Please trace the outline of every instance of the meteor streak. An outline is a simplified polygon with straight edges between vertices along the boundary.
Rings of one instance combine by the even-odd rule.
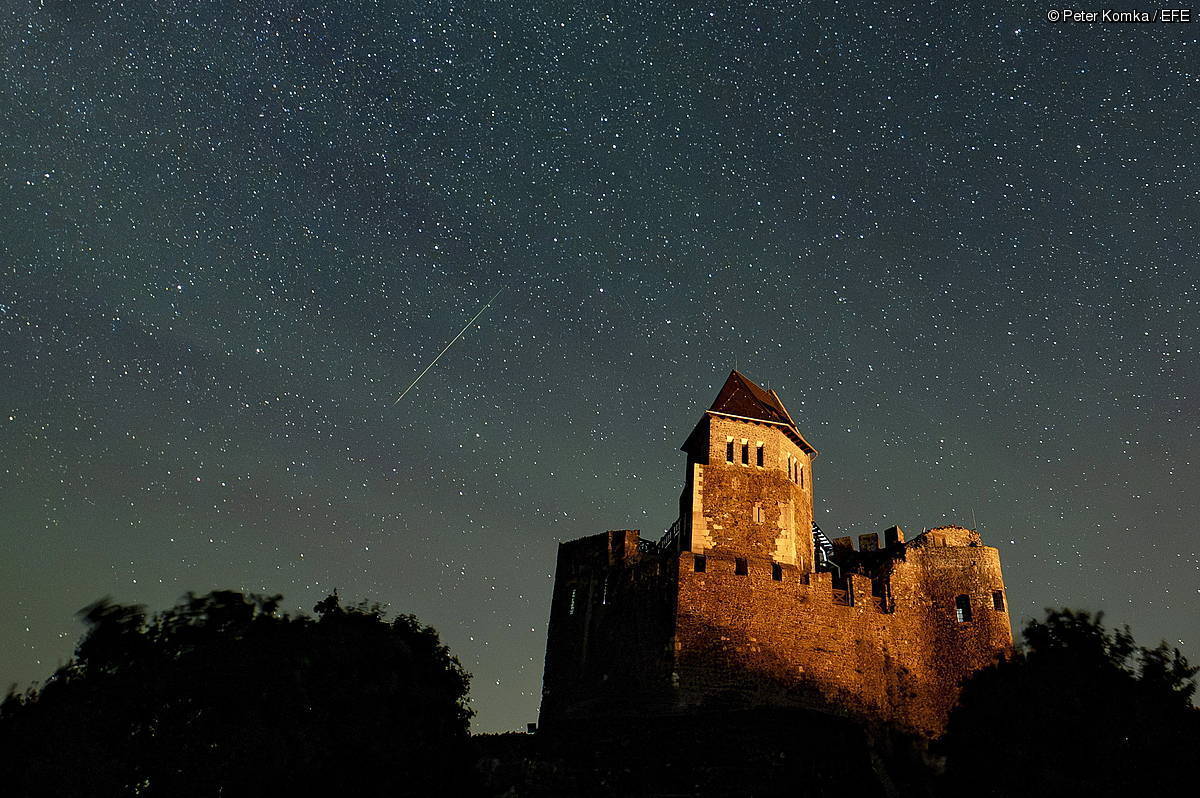
[[[446,352],[453,344],[461,338],[470,327],[487,309],[502,291],[502,287],[483,306],[462,329],[425,368],[397,399],[393,404],[393,407],[400,402],[409,391],[415,386]]]

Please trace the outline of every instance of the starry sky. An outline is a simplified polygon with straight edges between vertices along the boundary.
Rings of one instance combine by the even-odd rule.
[[[1197,539],[1200,399],[1197,144],[1200,25],[1051,24],[1046,5],[840,2],[606,3],[391,0],[3,0],[0,20],[0,688],[44,678],[68,657],[82,629],[73,612],[101,596],[166,608],[186,592],[225,588],[284,594],[288,608],[307,609],[329,592],[383,602],[432,624],[472,672],[477,731],[518,729],[536,718],[556,542],[609,529],[638,528],[654,538],[673,521],[685,463],[678,448],[733,366],[778,391],[820,456],[814,467],[817,521],[832,536],[960,522],[1000,548],[1015,619],[1058,605],[1104,611],[1146,645],[1165,639],[1200,661],[1200,543]],[[497,300],[400,403],[395,398],[497,290]]]

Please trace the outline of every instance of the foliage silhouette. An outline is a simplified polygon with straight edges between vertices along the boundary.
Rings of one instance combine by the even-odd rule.
[[[9,694],[0,707],[0,747],[10,765],[0,771],[0,794],[8,796],[169,796],[181,798],[327,794],[366,796],[419,796],[463,793],[469,789],[468,724],[471,713],[466,704],[469,676],[431,629],[405,614],[388,623],[379,605],[342,606],[336,594],[315,606],[316,617],[280,614],[280,598],[217,591],[203,596],[189,595],[176,607],[148,618],[144,608],[101,600],[79,612],[88,628],[73,657],[39,689]]]
[[[1195,782],[1195,758],[1200,752],[1200,712],[1191,706],[1197,668],[1164,643],[1153,649],[1136,646],[1128,628],[1110,632],[1102,624],[1103,615],[1065,610],[1048,611],[1045,621],[1029,621],[1023,632],[1025,646],[1013,658],[978,673],[967,682],[940,748],[947,760],[942,792],[947,796],[1121,796],[1182,787]]]

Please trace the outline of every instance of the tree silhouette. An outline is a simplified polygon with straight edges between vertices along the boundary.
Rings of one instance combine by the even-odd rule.
[[[88,628],[72,659],[38,689],[9,694],[0,707],[0,747],[10,765],[0,770],[0,794],[8,796],[254,796],[328,794],[364,796],[418,796],[460,793],[468,788],[468,674],[440,642],[435,631],[405,614],[388,623],[379,605],[342,606],[336,594],[315,606],[316,617],[279,614],[280,598],[217,591],[204,596],[191,595],[171,609],[149,618],[143,608],[102,600],[79,612]]]
[[[947,763],[942,792],[948,796],[1127,796],[1155,789],[1175,789],[1195,781],[1196,756],[1200,753],[1200,713],[1190,705],[1197,668],[1164,643],[1151,649],[1136,646],[1127,628],[1111,632],[1102,625],[1102,615],[1064,610],[1048,611],[1045,621],[1030,621],[1023,632],[1025,648],[1011,659],[976,674],[966,685],[941,745]]]

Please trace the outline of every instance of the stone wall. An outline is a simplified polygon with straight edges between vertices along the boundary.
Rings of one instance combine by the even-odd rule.
[[[744,557],[746,573],[739,573],[738,558],[714,553],[640,553],[637,531],[610,532],[561,545],[552,603],[541,722],[656,712],[722,711],[752,707],[797,707],[890,722],[926,735],[940,734],[964,678],[1012,648],[1011,628],[996,549],[982,545],[975,532],[947,527],[890,548],[875,579],[855,572],[838,581],[832,573],[810,573],[763,558]],[[970,619],[959,620],[957,598],[969,600]],[[697,571],[697,557],[702,557],[704,571]]]
[[[1008,612],[994,608],[993,592],[1003,590],[997,550],[980,545],[976,536],[970,545],[936,545],[924,536],[892,551],[887,575],[874,580],[857,573],[847,576],[844,590],[835,590],[834,575],[783,567],[780,581],[775,580],[769,559],[748,559],[744,576],[737,573],[737,559],[708,554],[702,573],[695,570],[695,555],[686,552],[677,559],[678,609],[675,645],[680,706],[697,709],[737,706],[800,706],[885,720],[928,734],[939,733],[957,696],[960,680],[1012,647]],[[958,621],[955,599],[963,594],[971,599],[971,620]]]
[[[560,544],[550,616],[542,698],[541,722],[550,724],[573,717],[600,717],[625,714],[640,708],[656,707],[667,712],[672,701],[670,684],[675,576],[667,570],[664,558],[639,552],[640,535],[637,530],[620,530]]]
[[[857,552],[850,537],[834,538],[833,573],[818,570],[813,545],[813,450],[790,422],[776,399],[734,374],[713,407],[705,413],[684,444],[688,465],[680,503],[681,534],[668,552],[641,541],[638,531],[620,529],[560,545],[549,626],[541,718],[544,725],[587,719],[740,710],[757,707],[793,707],[886,722],[929,736],[940,733],[965,677],[1011,649],[1012,636],[997,550],[983,545],[977,533],[960,527],[935,528],[906,543],[897,526],[878,534],[860,535]],[[763,412],[758,420],[718,410],[732,406],[740,413]]]
[[[702,432],[689,438],[686,484],[681,505],[681,516],[689,525],[684,545],[696,552],[733,556],[762,557],[810,571],[813,565],[812,528],[812,457],[774,425],[732,419],[710,414],[701,422]],[[734,462],[728,464],[726,447],[732,438]],[[763,450],[763,466],[757,465],[759,444]],[[744,444],[749,462],[742,462]]]

